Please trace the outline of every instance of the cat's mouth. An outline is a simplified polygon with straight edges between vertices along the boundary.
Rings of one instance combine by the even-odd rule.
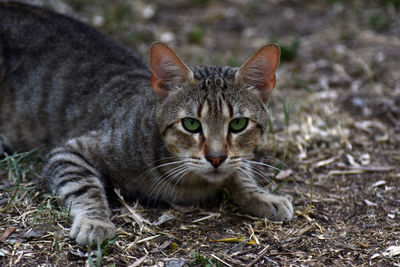
[[[231,175],[232,171],[229,171],[218,168],[201,172],[201,176],[209,182],[214,183],[219,183],[223,181],[229,177]]]
[[[205,174],[212,176],[220,176],[224,174],[225,173],[220,170],[216,169],[213,170],[208,172]]]

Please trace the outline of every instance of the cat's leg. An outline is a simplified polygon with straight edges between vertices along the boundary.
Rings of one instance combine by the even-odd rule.
[[[293,208],[290,197],[280,196],[272,194],[266,190],[258,186],[254,180],[248,177],[237,174],[227,183],[226,187],[228,190],[233,202],[239,205],[247,212],[259,217],[263,217],[275,221],[289,221],[293,215]]]
[[[59,196],[63,200],[66,207],[70,207],[70,213],[73,217],[73,222],[71,227],[70,236],[73,239],[79,244],[83,245],[91,242],[102,241],[115,235],[115,228],[113,224],[110,220],[110,209],[106,197],[104,185],[101,179],[101,174],[84,155],[87,154],[86,148],[78,145],[81,144],[75,140],[71,140],[62,147],[55,148],[49,153],[44,172],[52,188]]]

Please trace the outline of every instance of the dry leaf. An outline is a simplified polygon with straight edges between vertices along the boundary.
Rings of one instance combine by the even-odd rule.
[[[160,225],[167,221],[174,219],[175,217],[172,213],[168,212],[164,213],[155,221],[156,222],[151,223],[151,225],[156,226]]]
[[[275,178],[276,180],[281,181],[285,179],[293,174],[293,171],[290,169],[286,170],[281,170],[277,176]]]
[[[240,243],[245,241],[245,243],[250,245],[257,246],[257,244],[255,240],[247,238],[248,237],[241,236],[240,237],[236,237],[220,239],[211,241],[212,242],[221,242],[236,243]]]
[[[139,226],[140,229],[142,230],[144,226],[144,224],[150,224],[150,222],[142,217],[142,216],[135,211],[134,208],[133,208],[126,203],[123,197],[118,189],[114,189],[114,191],[116,194],[118,198],[118,199],[125,208],[129,211],[130,215],[135,221]]]
[[[392,257],[399,255],[400,255],[400,246],[391,246],[387,248],[385,252],[382,253],[383,256]]]

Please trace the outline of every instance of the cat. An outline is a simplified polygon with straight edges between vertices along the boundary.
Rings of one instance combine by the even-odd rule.
[[[239,68],[211,66],[189,68],[169,46],[156,41],[150,46],[149,68],[135,52],[118,44],[96,29],[72,18],[44,9],[23,4],[1,3],[0,8],[0,134],[0,145],[3,151],[19,151],[44,146],[47,154],[43,174],[50,187],[70,209],[73,219],[69,237],[81,245],[113,237],[117,231],[110,219],[110,209],[106,193],[108,187],[120,188],[122,196],[162,201],[184,205],[209,201],[224,189],[232,200],[250,214],[278,221],[288,221],[294,215],[290,197],[274,195],[257,185],[254,172],[257,162],[252,161],[252,152],[266,129],[268,117],[267,100],[275,85],[275,73],[279,65],[280,51],[278,44],[268,44],[262,47]]]

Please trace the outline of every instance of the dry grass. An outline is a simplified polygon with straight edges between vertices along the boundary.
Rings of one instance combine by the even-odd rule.
[[[116,202],[113,206],[113,221],[117,226],[119,238],[91,248],[76,246],[67,236],[70,223],[67,208],[62,208],[55,197],[48,194],[37,173],[41,163],[26,154],[18,154],[0,161],[0,266],[33,265],[94,265],[117,266],[290,266],[353,265],[400,266],[400,166],[400,76],[398,59],[400,55],[400,30],[393,17],[399,16],[396,0],[378,4],[342,1],[298,4],[290,1],[272,1],[267,5],[257,2],[225,1],[173,1],[169,4],[158,0],[151,5],[138,1],[132,6],[123,0],[110,5],[96,5],[89,1],[68,1],[84,17],[145,54],[152,39],[168,39],[172,46],[193,64],[230,62],[235,65],[245,59],[257,47],[271,38],[288,48],[287,61],[280,66],[278,89],[271,102],[272,121],[264,145],[256,152],[260,160],[282,169],[279,173],[271,169],[260,169],[273,180],[264,184],[270,189],[294,196],[296,216],[290,223],[280,224],[248,216],[227,201],[206,207],[168,207],[146,208],[134,203]],[[299,40],[299,48],[293,48],[294,40]],[[150,16],[142,17],[141,10]]]

